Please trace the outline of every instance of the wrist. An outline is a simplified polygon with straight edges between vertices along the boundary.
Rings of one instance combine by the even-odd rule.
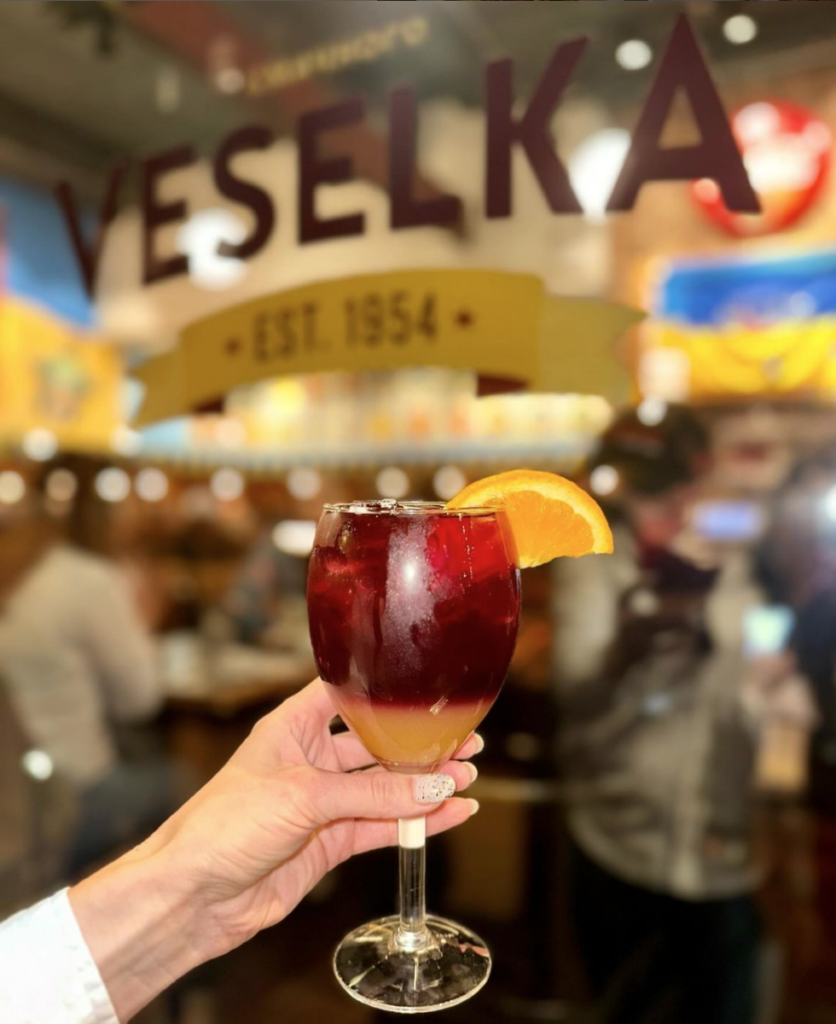
[[[178,882],[165,848],[145,855],[140,847],[72,888],[69,894],[71,906],[121,1022],[128,1020],[175,981],[204,960],[197,942],[197,903]]]

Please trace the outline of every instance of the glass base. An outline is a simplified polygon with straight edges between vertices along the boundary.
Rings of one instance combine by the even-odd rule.
[[[337,948],[334,958],[334,971],[341,985],[352,997],[365,1004],[386,1011],[400,1013],[423,1013],[446,1009],[462,1003],[477,993],[487,982],[491,967],[490,955],[483,941],[473,933],[450,921],[435,917],[427,917],[428,937],[416,952],[403,951],[398,944],[399,918],[394,916],[364,925],[350,933]]]

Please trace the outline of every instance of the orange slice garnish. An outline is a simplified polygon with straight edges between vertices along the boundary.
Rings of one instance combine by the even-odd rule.
[[[518,552],[519,568],[529,568],[541,565],[559,557],[578,557],[590,554],[608,554],[613,552],[613,537],[605,516],[596,501],[574,483],[555,474],[530,470],[517,470],[489,477],[470,484],[447,504],[452,510],[473,507],[502,507],[507,514]]]

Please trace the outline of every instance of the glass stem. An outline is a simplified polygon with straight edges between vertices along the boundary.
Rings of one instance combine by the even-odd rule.
[[[400,918],[397,941],[401,949],[408,952],[416,952],[430,944],[430,934],[426,926],[425,879],[426,863],[426,818],[400,819],[399,824],[399,860]]]

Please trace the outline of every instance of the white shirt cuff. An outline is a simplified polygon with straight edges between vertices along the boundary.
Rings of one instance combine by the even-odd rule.
[[[21,912],[0,925],[0,1014],[3,1024],[120,1024],[108,993],[75,918],[65,889],[31,908]]]

